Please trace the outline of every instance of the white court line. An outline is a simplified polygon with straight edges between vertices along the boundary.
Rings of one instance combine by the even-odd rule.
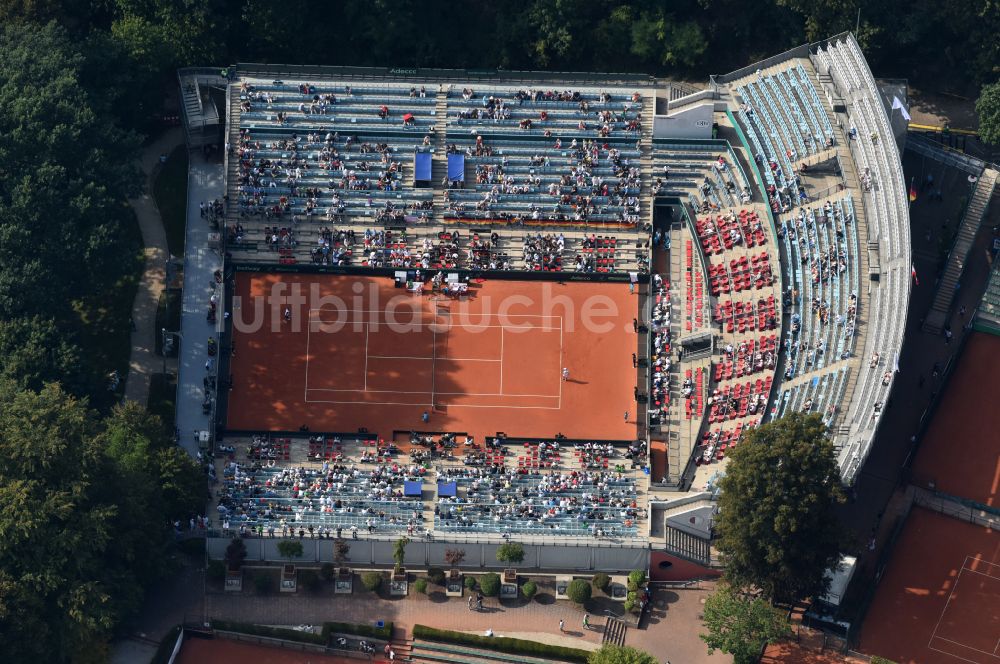
[[[441,357],[436,358],[432,357],[414,356],[388,356],[370,355],[369,358],[374,359],[407,360],[425,360],[430,361],[435,360],[465,361],[470,362],[501,362],[503,359],[471,358],[463,358]]]
[[[961,647],[970,650],[992,657],[1000,659],[1000,658],[993,654],[967,645],[944,637],[937,636],[933,637],[933,638],[947,642]]]
[[[309,351],[311,334],[310,330],[311,326],[307,325],[307,338],[306,357],[305,366],[304,389],[304,400],[308,403],[308,393],[309,389],[308,384],[308,377],[310,357]]]
[[[977,661],[973,660],[945,651],[933,647],[928,644],[928,649],[932,650],[936,652],[968,662],[972,664],[982,664],[982,662]]]
[[[967,571],[971,573],[987,577],[996,581],[1000,583],[1000,577],[995,576],[982,572],[968,568],[963,568],[962,571]]]
[[[559,366],[556,370],[560,371],[559,392],[559,408],[561,411],[561,401],[563,389],[563,383],[567,381],[562,380],[561,370],[563,359],[563,329],[562,320],[560,319],[559,333],[560,333]]]
[[[382,390],[372,389],[364,390],[337,388],[309,388],[310,392],[314,391],[323,392],[343,392],[347,393],[351,392],[360,394],[367,393],[417,394],[437,394],[451,396],[469,396],[518,397],[552,399],[556,399],[557,395],[521,394],[481,393],[457,392],[433,392],[429,390],[412,391],[396,390]]]
[[[969,557],[967,555],[953,585],[950,593],[937,622],[928,642],[928,648],[930,648],[930,644],[936,636],[936,633],[941,623],[956,589],[966,562]]]
[[[976,563],[987,565],[1000,568],[1000,564],[992,563],[981,558],[976,558],[971,556],[967,556],[965,562],[964,569],[968,569],[970,571],[976,571],[969,567],[968,566],[970,560]],[[997,578],[1000,579],[1000,577]]]
[[[306,403],[323,403],[353,405],[389,405],[412,406],[433,406],[433,404],[416,402],[412,403],[396,402],[378,402],[356,401],[318,400],[307,400]],[[448,408],[495,408],[518,409],[558,410],[558,407],[529,406],[511,406],[497,405],[491,406],[483,405],[453,404],[445,403],[440,404]]]
[[[503,394],[503,369],[504,347],[504,330],[501,326],[500,337],[500,369],[499,388],[498,390],[501,395]]]

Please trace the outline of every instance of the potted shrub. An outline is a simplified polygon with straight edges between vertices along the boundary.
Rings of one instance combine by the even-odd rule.
[[[486,596],[495,597],[499,595],[501,583],[500,576],[495,573],[488,573],[481,576],[480,579],[479,584],[481,592]]]
[[[419,578],[415,581],[415,589],[418,593],[422,594],[426,594],[428,585],[427,579]]]
[[[353,574],[351,568],[345,565],[349,555],[350,550],[350,546],[344,539],[339,539],[334,542],[335,587],[334,590],[335,594],[350,594],[353,589]]]
[[[497,561],[502,563],[511,564],[518,564],[523,562],[525,555],[524,548],[520,543],[514,542],[506,542],[497,548],[496,557]],[[513,568],[509,567],[503,570],[503,579],[504,583],[517,584],[517,570]]]
[[[637,591],[645,584],[646,578],[646,574],[644,570],[634,570],[628,574],[628,591]]]
[[[282,566],[280,585],[280,592],[296,592],[297,586],[297,577],[295,565],[289,563]],[[283,540],[277,543],[277,551],[282,557],[287,559],[298,558],[303,555],[303,546],[301,541],[295,540]]]
[[[362,583],[366,590],[373,592],[377,592],[381,587],[383,577],[381,573],[374,571],[364,573],[361,577]]]
[[[246,546],[242,538],[237,537],[233,539],[227,547],[225,554],[225,564],[223,573],[224,577],[224,589],[228,592],[238,592],[242,591],[243,578],[242,566],[247,554]]]
[[[598,573],[593,576],[592,582],[594,587],[602,592],[607,593],[611,583],[611,579],[610,576],[604,573]]]
[[[390,594],[398,596],[407,594],[407,573],[404,566],[406,546],[410,543],[409,538],[404,536],[397,540],[394,544],[393,552],[394,566],[390,586]]]
[[[464,561],[466,553],[464,549],[454,549],[450,548],[445,551],[445,560],[450,568],[445,584],[447,596],[462,596],[463,592],[463,576],[460,570],[456,568]],[[472,585],[470,589],[475,586],[475,580],[470,577],[465,582],[472,581]]]
[[[529,581],[521,586],[521,592],[527,601],[528,599],[529,603],[537,593],[538,588],[536,583],[532,581]]]

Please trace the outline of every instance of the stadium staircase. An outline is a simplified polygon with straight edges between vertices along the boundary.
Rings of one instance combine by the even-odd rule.
[[[956,292],[976,235],[984,218],[1000,172],[991,168],[983,171],[977,182],[972,196],[958,230],[954,244],[949,254],[946,268],[937,288],[931,308],[926,318],[923,329],[934,334],[941,333],[949,317]]]
[[[614,617],[609,617],[606,623],[602,640],[602,644],[612,644],[618,646],[624,646],[627,629],[627,624],[621,620]]]

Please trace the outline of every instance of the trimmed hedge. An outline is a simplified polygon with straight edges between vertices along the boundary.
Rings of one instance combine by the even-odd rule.
[[[566,594],[568,598],[575,603],[579,604],[583,604],[591,599],[592,586],[589,582],[583,579],[575,579],[569,583]]]
[[[428,585],[427,579],[419,578],[415,581],[414,585],[416,592],[422,594],[426,594]]]
[[[521,592],[525,598],[529,601],[534,597],[537,593],[538,588],[536,583],[532,581],[528,581],[521,586]]]
[[[484,595],[490,597],[495,597],[499,595],[501,587],[500,575],[491,572],[481,576],[479,580],[479,587]]]
[[[446,574],[443,569],[431,567],[427,571],[427,576],[428,580],[436,585],[442,586],[445,585],[446,579]]]
[[[378,628],[373,625],[365,624],[358,624],[338,622],[324,622],[322,628],[322,633],[327,640],[332,633],[358,635],[388,641],[391,637],[393,629],[393,622],[386,622],[383,628]]]
[[[258,636],[326,646],[329,637],[311,632],[304,632],[291,629],[279,628],[245,623],[220,620],[211,620],[212,629],[235,632]]]
[[[606,593],[610,585],[611,581],[610,576],[604,573],[596,573],[592,580],[594,587],[601,591]]]
[[[564,661],[586,663],[590,651],[527,640],[504,637],[487,637],[481,635],[438,629],[418,624],[413,626],[413,637],[435,641],[465,645],[492,650],[509,654],[547,657]]]
[[[383,581],[383,575],[379,572],[366,572],[361,576],[362,584],[367,590],[375,592],[380,589]]]

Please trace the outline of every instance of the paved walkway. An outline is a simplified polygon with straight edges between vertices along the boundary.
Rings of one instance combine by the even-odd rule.
[[[206,317],[212,292],[213,273],[222,267],[222,256],[208,246],[209,224],[200,216],[199,203],[223,198],[223,167],[221,161],[208,161],[199,153],[191,153],[189,160],[188,191],[184,267],[184,281],[181,322],[181,340],[178,368],[176,411],[176,425],[180,433],[180,443],[192,456],[198,452],[198,444],[194,436],[195,431],[209,430],[210,417],[202,412],[207,355],[207,339],[216,334],[216,327],[206,322]]]
[[[125,398],[146,405],[148,399],[151,375],[162,370],[162,359],[155,353],[156,331],[156,315],[160,296],[164,289],[166,264],[169,257],[165,232],[153,195],[153,184],[154,176],[160,166],[160,155],[169,153],[184,141],[182,128],[172,128],[144,149],[140,161],[140,167],[146,178],[144,191],[139,197],[129,199],[140,227],[144,247],[145,265],[143,275],[133,304],[131,316],[133,325],[128,375],[126,379]]]

